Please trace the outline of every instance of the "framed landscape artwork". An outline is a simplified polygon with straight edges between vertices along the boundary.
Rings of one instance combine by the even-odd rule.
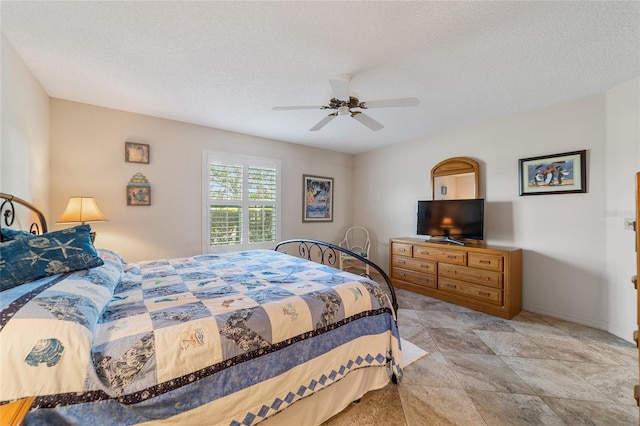
[[[333,178],[303,175],[303,222],[329,222],[333,221]]]
[[[520,195],[562,194],[569,193],[585,193],[587,177],[586,164],[586,150],[529,158],[519,159],[519,173]]]

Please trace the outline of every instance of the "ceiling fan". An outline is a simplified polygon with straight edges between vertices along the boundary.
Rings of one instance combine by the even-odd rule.
[[[329,105],[319,106],[286,106],[274,107],[272,110],[322,109],[320,110],[330,109],[335,111],[324,118],[309,130],[312,131],[318,131],[331,121],[338,116],[350,116],[375,132],[385,127],[380,123],[362,112],[362,110],[376,108],[417,106],[419,102],[419,98],[402,98],[361,102],[358,98],[357,94],[349,91],[349,83],[351,79],[351,75],[343,75],[337,78],[329,80],[334,96],[329,102]]]

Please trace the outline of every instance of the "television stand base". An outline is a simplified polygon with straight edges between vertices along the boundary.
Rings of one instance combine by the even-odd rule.
[[[463,246],[465,246],[465,242],[448,237],[439,237],[437,238],[432,238],[429,240],[425,240],[425,242],[444,243],[453,244]]]

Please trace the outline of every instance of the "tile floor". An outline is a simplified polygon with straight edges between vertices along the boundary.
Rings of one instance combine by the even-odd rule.
[[[401,336],[430,353],[405,369],[403,383],[369,393],[357,404],[352,404],[344,411],[326,422],[325,426],[359,425],[466,425],[639,425],[639,411],[633,396],[633,386],[638,383],[638,358],[636,346],[604,331],[537,314],[522,312],[511,320],[505,320],[407,291],[397,290],[399,306],[399,324]]]

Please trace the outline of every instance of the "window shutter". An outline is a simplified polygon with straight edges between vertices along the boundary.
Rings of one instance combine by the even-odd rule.
[[[280,220],[278,207],[279,199],[279,161],[244,157],[220,153],[206,152],[208,177],[207,222],[206,248],[217,252],[216,247],[226,249],[271,248],[278,241]]]
[[[243,165],[215,163],[210,164],[210,242],[210,246],[220,246],[241,244],[243,231],[242,220]]]
[[[275,168],[251,167],[248,168],[248,187],[249,209],[249,243],[272,242],[276,242],[276,212],[277,176]]]

